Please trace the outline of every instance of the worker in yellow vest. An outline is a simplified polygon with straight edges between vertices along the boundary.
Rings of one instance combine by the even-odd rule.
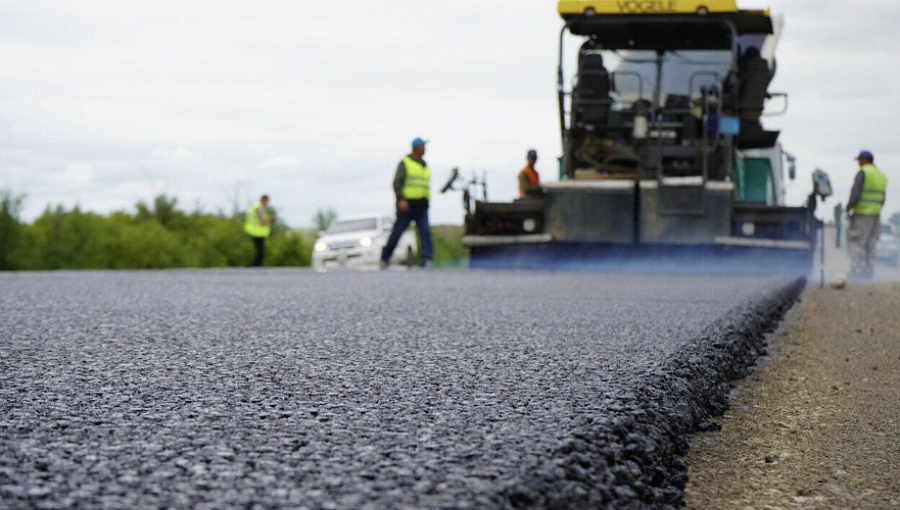
[[[887,176],[874,165],[874,157],[872,152],[863,150],[856,158],[861,169],[856,176],[847,207],[851,220],[847,231],[848,249],[851,260],[850,276],[858,278],[872,278],[874,274],[874,262],[877,244],[880,234],[880,216],[885,200],[887,185]]]
[[[402,233],[407,229],[411,222],[415,222],[420,236],[422,247],[422,267],[430,267],[433,254],[433,247],[428,215],[430,192],[430,170],[423,158],[427,141],[417,137],[413,140],[411,153],[403,158],[397,166],[393,183],[393,187],[396,198],[396,220],[388,240],[382,251],[380,264],[382,268],[386,268]]]
[[[245,218],[244,230],[250,236],[255,248],[255,256],[251,263],[251,267],[259,267],[263,264],[265,240],[271,235],[271,225],[274,220],[274,216],[268,212],[269,196],[263,195],[258,202],[254,203],[247,212]]]

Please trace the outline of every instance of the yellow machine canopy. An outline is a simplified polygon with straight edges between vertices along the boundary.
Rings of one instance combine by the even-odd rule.
[[[709,50],[730,48],[735,38],[747,34],[769,35],[774,31],[769,10],[739,10],[735,0],[560,0],[558,6],[560,15],[565,20],[568,31],[575,35],[590,36],[598,49],[666,50],[687,49]]]
[[[720,13],[734,13],[739,11],[735,0],[583,0],[561,0],[558,7],[560,15],[577,15],[632,14],[697,14]]]

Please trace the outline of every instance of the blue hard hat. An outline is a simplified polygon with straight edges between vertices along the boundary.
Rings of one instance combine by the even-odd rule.
[[[415,148],[426,144],[429,141],[423,139],[420,137],[415,137],[417,138],[413,139],[411,144],[413,149],[414,148]]]
[[[874,160],[874,156],[873,156],[872,152],[863,149],[855,159],[863,159]]]

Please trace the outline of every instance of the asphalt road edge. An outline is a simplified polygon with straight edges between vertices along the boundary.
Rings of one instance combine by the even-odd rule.
[[[758,358],[765,354],[766,338],[798,299],[806,284],[805,278],[797,278],[791,282],[764,289],[707,327],[693,345],[649,372],[632,394],[586,412],[569,436],[538,465],[525,467],[499,488],[498,501],[500,508],[519,509],[673,509],[683,505],[688,468],[685,458],[691,433],[719,428],[711,419],[722,415],[727,410],[732,381],[747,376]]]

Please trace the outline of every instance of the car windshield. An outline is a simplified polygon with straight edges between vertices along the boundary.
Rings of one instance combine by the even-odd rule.
[[[339,221],[332,225],[328,232],[331,234],[338,234],[362,231],[371,231],[377,229],[377,218],[366,218],[362,219]]]

